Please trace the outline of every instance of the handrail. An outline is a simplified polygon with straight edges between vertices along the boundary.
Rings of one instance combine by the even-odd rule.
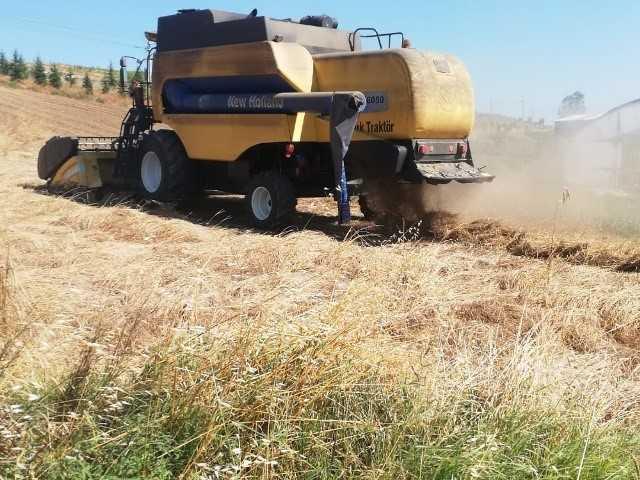
[[[355,51],[355,40],[358,35],[362,38],[376,38],[379,46],[381,50],[384,49],[381,37],[387,37],[387,48],[391,48],[391,41],[392,37],[400,35],[401,39],[401,45],[403,45],[405,40],[404,33],[402,32],[379,33],[375,28],[371,27],[362,27],[357,29],[353,32],[349,34],[349,42],[351,51]],[[359,35],[360,32],[374,32],[370,35]]]

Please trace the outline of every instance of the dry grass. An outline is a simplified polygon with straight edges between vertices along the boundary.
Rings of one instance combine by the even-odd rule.
[[[53,95],[71,99],[88,104],[96,103],[109,105],[124,108],[128,108],[131,102],[128,96],[121,95],[115,90],[106,93],[102,93],[101,88],[101,83],[104,73],[94,71],[90,75],[94,88],[94,94],[87,94],[82,86],[82,78],[85,72],[83,71],[76,71],[75,75],[81,77],[76,79],[76,84],[72,87],[64,80],[61,88],[57,89],[48,85],[38,85],[31,78],[20,81],[12,81],[8,76],[0,75],[0,86],[7,88],[20,90],[28,94],[28,92],[39,94]],[[62,70],[63,74],[68,70]]]
[[[621,238],[610,238],[603,239],[585,237],[583,233],[577,236],[577,233],[541,231],[535,227],[528,231],[506,226],[500,222],[492,219],[475,220],[468,222],[459,220],[458,216],[449,214],[436,213],[424,220],[423,231],[440,241],[453,241],[482,247],[503,248],[513,255],[545,260],[557,258],[576,265],[587,265],[608,268],[620,272],[640,272],[640,246],[637,242]]]
[[[33,157],[40,137],[48,135],[51,124],[0,134],[4,157],[0,174],[1,314],[5,355],[0,372],[0,475],[28,478],[327,478],[637,478],[640,416],[640,283],[637,275],[614,271],[637,252],[638,245],[605,244],[583,237],[588,248],[568,248],[561,234],[521,233],[493,222],[430,221],[432,241],[386,242],[377,247],[344,229],[344,242],[313,228],[280,235],[266,235],[233,226],[203,226],[184,218],[153,215],[129,206],[94,206],[41,194],[21,185],[35,183]],[[61,122],[83,124],[83,118],[61,118]]]

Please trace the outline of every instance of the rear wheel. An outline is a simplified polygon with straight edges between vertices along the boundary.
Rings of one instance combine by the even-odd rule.
[[[162,201],[176,201],[193,192],[195,187],[192,162],[187,156],[180,140],[174,131],[166,130],[159,130],[145,134],[142,143],[139,176],[141,193],[147,198]]]
[[[365,195],[360,195],[359,198],[359,204],[361,212],[363,216],[366,220],[375,220],[375,216],[376,217],[374,212],[370,207],[367,200],[367,196]]]
[[[246,205],[251,220],[254,225],[259,228],[271,228],[283,222],[294,212],[296,204],[296,198],[293,186],[290,180],[286,177],[276,172],[263,172],[253,177],[250,182],[247,190],[246,199]]]

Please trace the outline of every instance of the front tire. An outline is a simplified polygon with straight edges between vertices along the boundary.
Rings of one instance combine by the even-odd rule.
[[[140,160],[139,177],[140,191],[145,198],[166,202],[179,200],[192,192],[194,185],[193,164],[187,156],[181,141],[175,132],[168,130],[159,130],[146,133],[143,137]]]
[[[297,201],[293,185],[288,178],[276,172],[271,171],[258,174],[252,178],[247,189],[246,197],[245,201],[247,210],[252,223],[256,228],[267,229],[272,228],[284,222],[295,210]]]

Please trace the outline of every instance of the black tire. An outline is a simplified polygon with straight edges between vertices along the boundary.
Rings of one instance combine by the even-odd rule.
[[[280,173],[273,171],[269,171],[260,173],[251,178],[246,193],[245,201],[247,210],[252,224],[258,228],[265,229],[272,228],[284,222],[295,210],[297,200],[293,185],[289,179]],[[268,192],[268,199],[262,202],[258,197],[266,198],[265,192]],[[264,208],[260,208],[261,204]]]
[[[168,130],[159,130],[146,133],[143,138],[140,158],[139,173],[139,179],[140,191],[145,198],[166,202],[177,201],[195,192],[194,164],[187,156],[181,141],[175,132]],[[156,174],[159,170],[159,176],[150,174],[149,165],[154,164],[153,170]],[[155,158],[147,156],[151,154],[155,154]]]
[[[37,164],[38,176],[43,180],[49,180],[54,177],[59,168],[68,160],[77,154],[78,148],[78,140],[70,137],[53,137],[41,148],[38,157],[38,166]]]
[[[359,198],[359,206],[362,214],[366,220],[371,220],[371,221],[375,220],[376,216],[374,212],[369,206],[367,200],[367,196],[365,195],[360,195]]]

